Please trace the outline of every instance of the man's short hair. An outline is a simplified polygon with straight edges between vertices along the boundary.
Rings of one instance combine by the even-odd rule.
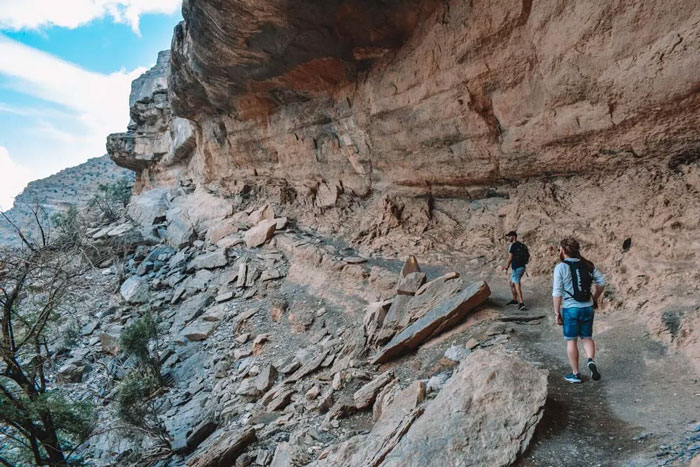
[[[513,236],[517,237],[517,233],[515,231],[511,231],[509,232],[504,236],[509,237]]]

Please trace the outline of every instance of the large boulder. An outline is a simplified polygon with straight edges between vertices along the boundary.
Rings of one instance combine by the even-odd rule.
[[[327,467],[339,465],[346,467],[374,466],[397,467],[422,467],[427,465],[504,466],[512,464],[527,448],[537,424],[542,416],[547,394],[547,372],[535,368],[516,357],[498,351],[478,350],[467,357],[433,400],[423,404],[425,385],[411,386],[401,392],[384,396],[380,417],[369,434],[357,436],[332,448],[325,457],[311,464],[316,467]]]
[[[164,188],[158,188],[146,191],[132,197],[129,203],[128,212],[129,216],[135,221],[144,227],[148,227],[165,220],[165,215],[169,205],[168,200],[168,196],[169,190]]]

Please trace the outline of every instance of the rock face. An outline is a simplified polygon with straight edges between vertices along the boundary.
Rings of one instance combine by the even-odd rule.
[[[149,185],[155,171],[160,173],[168,172],[167,168],[189,158],[195,146],[195,137],[192,123],[185,119],[173,116],[170,108],[167,83],[170,70],[170,51],[164,51],[159,53],[156,65],[133,82],[130,97],[130,121],[127,132],[109,135],[107,139],[107,152],[118,165],[134,170],[137,174],[137,190]]]
[[[553,173],[567,174],[584,171],[589,166],[617,168],[649,159],[695,153],[699,144],[700,100],[696,70],[700,64],[697,7],[690,0],[607,5],[592,0],[570,4],[508,0],[503,2],[417,1],[400,2],[332,1],[321,10],[300,0],[284,3],[206,0],[184,4],[184,21],[176,29],[171,52],[170,97],[175,115],[198,123],[184,132],[168,121],[164,93],[156,86],[139,85],[141,101],[132,103],[133,131],[111,139],[110,154],[119,163],[142,172],[148,167],[149,177],[168,179],[165,168],[180,160],[187,175],[203,182],[217,180],[234,192],[233,180],[286,179],[300,191],[303,180],[315,180],[320,207],[335,201],[336,186],[344,193],[366,194],[370,187],[404,186],[420,192],[429,186],[432,193],[449,193],[474,184]],[[175,150],[172,140],[197,141],[196,149],[185,143]]]

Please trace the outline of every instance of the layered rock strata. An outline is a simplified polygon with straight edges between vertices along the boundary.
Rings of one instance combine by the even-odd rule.
[[[164,141],[149,143],[152,125],[139,117],[143,112],[132,102],[134,140],[117,138],[112,153],[117,160],[157,179],[170,180],[173,175],[160,173],[176,159],[183,162],[182,174],[235,191],[242,177],[255,180],[286,179],[299,190],[319,190],[319,181],[356,195],[398,186],[440,194],[459,192],[467,186],[552,173],[567,174],[636,164],[667,157],[697,158],[700,119],[697,69],[700,64],[699,10],[691,1],[614,3],[584,2],[479,1],[329,2],[322,8],[301,0],[284,3],[208,0],[184,3],[185,22],[177,27],[173,40],[169,86],[174,115],[198,122],[193,129],[196,148],[174,158]],[[160,125],[161,131],[180,135],[171,125]]]

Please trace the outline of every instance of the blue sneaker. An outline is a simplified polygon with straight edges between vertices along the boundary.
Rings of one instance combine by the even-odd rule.
[[[592,380],[597,381],[601,379],[601,375],[598,370],[596,364],[594,360],[589,358],[587,364],[588,367],[591,372],[591,374]]]
[[[572,383],[581,383],[582,381],[579,373],[575,374],[572,373],[570,374],[565,375],[564,379],[569,382]]]

